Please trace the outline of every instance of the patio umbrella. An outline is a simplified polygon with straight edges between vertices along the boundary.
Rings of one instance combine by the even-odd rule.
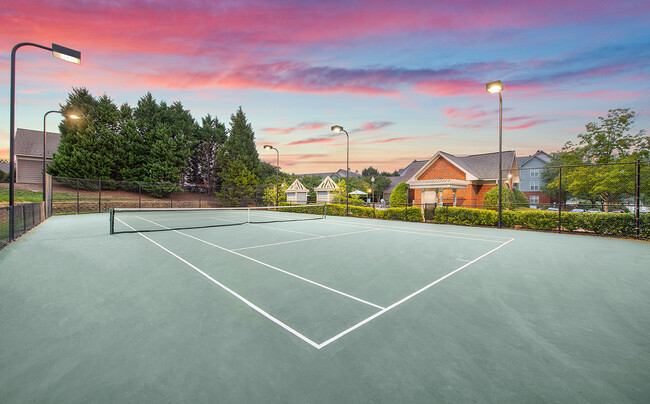
[[[355,190],[355,191],[349,193],[349,195],[367,195],[367,193],[359,190]]]

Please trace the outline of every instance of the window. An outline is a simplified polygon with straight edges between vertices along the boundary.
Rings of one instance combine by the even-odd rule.
[[[530,184],[530,190],[533,191],[538,191],[540,189],[539,186],[539,181],[531,181]]]
[[[529,199],[531,204],[539,204],[539,196],[537,195],[531,195]]]
[[[530,170],[530,176],[533,177],[539,177],[540,173],[539,168],[535,168]]]

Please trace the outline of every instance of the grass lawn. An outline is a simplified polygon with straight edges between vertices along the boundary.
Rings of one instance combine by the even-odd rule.
[[[19,188],[14,188],[14,200],[17,202],[38,202],[43,200],[43,196],[42,192],[35,191],[31,191]],[[54,200],[76,200],[76,195],[71,194],[67,193],[54,193]],[[0,187],[0,202],[9,202],[9,188]]]

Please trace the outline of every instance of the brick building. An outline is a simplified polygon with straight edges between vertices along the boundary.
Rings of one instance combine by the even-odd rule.
[[[416,204],[431,204],[435,203],[453,206],[477,206],[482,205],[485,194],[498,184],[498,152],[458,157],[451,154],[439,151],[406,181],[410,188],[409,202]],[[519,177],[515,151],[504,151],[502,155],[502,178],[504,185],[515,186],[519,181]]]

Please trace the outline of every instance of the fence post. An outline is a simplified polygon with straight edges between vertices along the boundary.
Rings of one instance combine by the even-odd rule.
[[[138,208],[141,208],[141,184],[140,182],[136,182],[138,183],[139,201]]]
[[[26,233],[27,225],[26,216],[25,205],[27,204],[23,204],[21,205],[22,209],[23,225],[23,229],[22,234]]]
[[[559,167],[559,189],[558,216],[558,233],[561,233],[562,225],[562,199],[563,201],[562,194],[562,167]]]
[[[79,214],[79,179],[77,179],[76,182],[76,197],[77,206],[76,213]]]
[[[98,213],[101,213],[101,179],[99,179],[99,199]]]
[[[636,159],[636,179],[634,187],[636,192],[635,198],[636,208],[634,211],[636,232],[636,239],[641,235],[641,212],[639,212],[641,209],[641,160]]]

